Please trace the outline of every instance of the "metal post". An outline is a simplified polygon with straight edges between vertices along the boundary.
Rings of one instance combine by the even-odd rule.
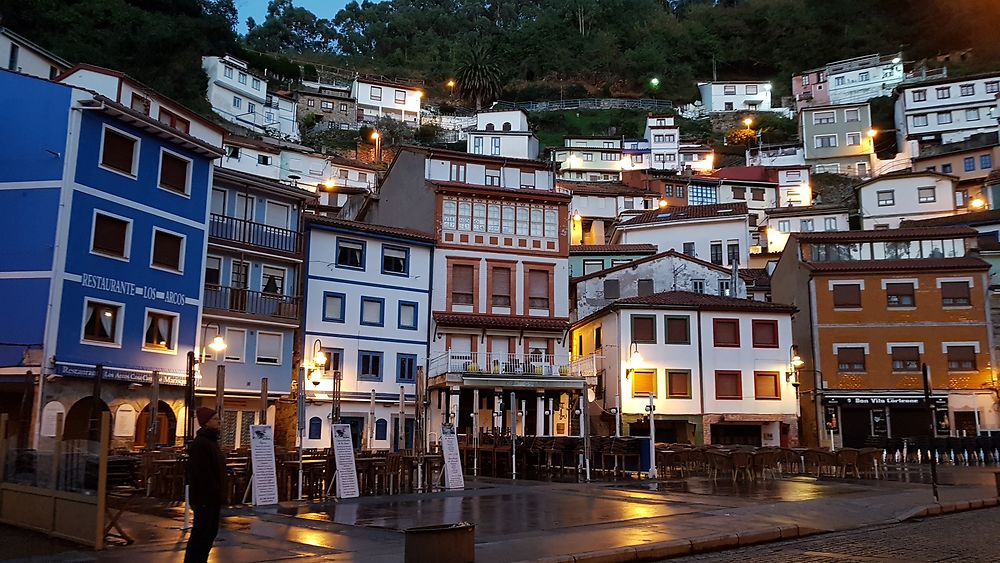
[[[651,392],[649,395],[649,403],[647,407],[649,414],[650,436],[649,452],[650,464],[648,475],[650,479],[656,479],[657,475],[655,455],[655,426],[654,413],[655,411],[654,396]]]
[[[581,395],[581,434],[583,435],[584,447],[584,458],[583,463],[586,481],[590,482],[590,454],[591,456],[590,445],[589,418],[589,400],[588,391],[585,387]]]
[[[397,451],[403,451],[405,447],[405,388],[402,384],[400,387],[399,400],[398,424],[397,441]]]
[[[305,436],[305,390],[304,386],[305,374],[305,367],[300,367],[298,371],[297,391],[298,421],[298,467],[298,500],[302,500],[303,462],[303,444]]]
[[[479,411],[480,401],[478,388],[473,388],[472,438],[472,442],[474,455],[473,460],[473,476],[478,477],[479,438],[480,415]]]
[[[622,419],[621,421],[622,411],[621,398],[620,395],[616,397],[615,418],[615,437],[621,437]]]
[[[269,390],[269,379],[266,377],[262,377],[261,380],[260,398],[261,402],[260,416],[260,420],[259,424],[266,425],[267,423],[267,414]]]
[[[513,390],[510,394],[511,429],[511,441],[512,463],[512,478],[516,481],[516,450],[517,428],[518,413],[517,408],[516,394]]]
[[[931,399],[931,388],[930,371],[926,363],[922,363],[922,371],[924,390],[924,395],[928,410],[931,444],[933,445],[936,434],[936,406]],[[932,484],[932,490],[935,502],[939,502],[937,466],[936,456],[930,456]]]
[[[189,442],[193,439],[195,430],[194,427],[195,379],[195,369],[196,361],[194,349],[187,352],[187,368],[186,373],[187,377],[185,395],[185,443]]]
[[[221,418],[224,412],[225,380],[225,365],[217,365],[216,382],[216,402],[215,409]]]
[[[29,370],[25,372],[24,390],[22,392],[22,401],[20,406],[18,420],[19,420],[17,446],[20,449],[27,449],[30,434],[31,410],[35,392],[34,377],[33,371]]]
[[[549,397],[548,402],[549,408],[548,433],[549,436],[554,436],[554,421],[555,417],[554,402],[553,398]]]

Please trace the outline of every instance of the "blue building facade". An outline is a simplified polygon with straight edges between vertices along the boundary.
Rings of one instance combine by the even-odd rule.
[[[260,423],[261,413],[267,412],[268,404],[261,404],[262,383],[266,377],[268,396],[273,399],[290,393],[294,373],[300,363],[297,343],[302,307],[300,274],[304,247],[299,225],[304,206],[315,199],[314,193],[247,173],[216,167],[210,200],[209,235],[205,267],[202,342],[209,342],[221,335],[226,343],[225,351],[215,353],[207,346],[199,350],[202,376],[199,385],[199,404],[217,408],[218,389],[224,389],[222,444],[236,448],[249,444],[249,425]],[[219,366],[226,366],[222,386],[217,378]]]
[[[2,363],[15,371],[33,368],[39,373],[34,425],[44,438],[52,434],[54,415],[64,413],[66,438],[88,436],[87,417],[93,409],[112,411],[115,440],[119,444],[142,443],[148,436],[150,402],[158,402],[161,422],[155,440],[172,444],[184,426],[182,408],[188,353],[198,347],[212,161],[222,153],[218,148],[92,92],[7,72],[0,72],[0,100],[4,99],[0,131],[11,150],[0,157],[0,227],[6,251],[0,252],[0,289],[17,297],[0,304],[0,341],[35,346],[41,353],[23,355],[17,364],[17,350],[7,349]],[[154,397],[151,382],[155,371],[159,377],[159,392]],[[98,365],[103,366],[101,386],[94,383]]]

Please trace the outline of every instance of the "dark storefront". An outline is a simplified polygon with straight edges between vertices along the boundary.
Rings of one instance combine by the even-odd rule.
[[[829,394],[822,397],[826,433],[840,434],[843,447],[863,447],[870,438],[904,438],[930,435],[927,403],[922,395]],[[946,396],[937,395],[930,398],[937,409],[936,427],[938,436],[948,436],[948,401]]]

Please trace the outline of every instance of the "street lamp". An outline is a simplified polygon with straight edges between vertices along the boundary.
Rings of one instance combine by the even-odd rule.
[[[454,92],[454,89],[456,85],[456,81],[453,79],[449,79],[446,84],[449,90],[449,96],[453,96]]]
[[[200,364],[205,363],[206,348],[210,349],[216,354],[223,351],[228,347],[224,339],[221,335],[221,327],[216,323],[208,323],[203,326],[202,337],[201,341],[202,345],[200,359]],[[204,344],[207,337],[207,329],[213,325],[217,328],[217,334],[207,346]]]
[[[789,350],[789,370],[786,374],[786,381],[792,384],[794,388],[798,388],[800,384],[798,377],[799,370],[804,364],[804,362],[798,354],[798,345],[792,344]]]
[[[753,120],[751,117],[747,117],[742,121],[748,131],[751,129],[751,125],[753,124]]]
[[[980,194],[970,201],[970,205],[974,208],[979,209],[983,208],[986,204],[985,200]]]
[[[373,131],[370,138],[375,142],[375,159],[380,162],[381,160],[381,136],[378,131]]]
[[[628,379],[630,374],[642,364],[643,358],[639,351],[638,342],[632,342],[630,346],[630,351],[628,361],[628,366],[625,374]]]
[[[665,197],[660,197],[658,201],[658,206],[660,209],[664,209],[668,206],[668,202]]]
[[[318,387],[321,381],[322,376],[327,364],[328,358],[322,350],[322,343],[320,339],[315,339],[313,346],[312,369],[310,372],[309,379],[314,387]]]
[[[574,210],[574,213],[572,217],[574,222],[581,222],[582,220],[582,216],[579,212],[578,210]]]
[[[658,77],[654,77],[650,79],[649,83],[651,87],[655,89],[659,87],[660,83],[660,79]]]

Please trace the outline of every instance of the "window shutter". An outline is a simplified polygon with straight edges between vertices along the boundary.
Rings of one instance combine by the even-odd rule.
[[[95,215],[94,240],[93,245],[94,249],[110,253],[119,256],[124,256],[125,252],[128,223],[119,219],[101,214]]]
[[[667,335],[668,343],[689,343],[689,323],[687,318],[678,318],[667,318]]]
[[[864,348],[854,348],[846,347],[838,349],[838,363],[843,364],[856,364],[863,365],[865,357]]]
[[[668,378],[668,395],[672,397],[686,397],[690,396],[689,383],[690,378],[688,372],[669,372]]]
[[[654,294],[654,281],[651,279],[641,279],[637,281],[638,289],[638,296],[648,296]]]
[[[861,307],[861,294],[860,285],[854,284],[840,284],[833,286],[833,293],[834,305],[840,307]]]
[[[186,194],[188,163],[184,160],[164,152],[162,156],[160,184],[164,187]]]
[[[153,255],[153,263],[157,265],[175,269],[179,269],[182,240],[181,238],[164,232],[156,231],[155,236]]]
[[[886,283],[886,293],[890,296],[909,296],[913,294],[913,285],[910,283]]]
[[[951,346],[947,348],[948,360],[950,362],[975,362],[975,349],[971,346]]]
[[[500,295],[509,296],[511,291],[510,288],[510,268],[493,268],[493,295]]]
[[[715,333],[715,341],[716,345],[733,345],[738,344],[738,321],[732,321],[733,320],[716,320],[714,325]]]
[[[528,276],[528,282],[529,298],[539,298],[548,299],[548,272],[541,270],[530,270]]]
[[[604,295],[605,299],[620,299],[619,282],[617,279],[605,279],[604,282]]]
[[[777,323],[773,321],[762,321],[754,321],[752,326],[753,334],[753,342],[755,346],[768,347],[774,347],[778,346],[777,337]]]
[[[632,316],[632,342],[655,342],[655,318],[650,317]]]
[[[716,395],[720,398],[740,398],[742,395],[741,376],[740,372],[729,372],[721,371],[716,373]]]
[[[111,168],[130,174],[132,173],[134,140],[130,138],[116,133],[110,130],[105,130],[102,160],[102,164]]]
[[[457,265],[453,267],[453,272],[452,272],[454,288],[457,291],[464,293],[473,293],[473,267],[469,265]]]
[[[968,299],[970,295],[969,285],[968,282],[963,281],[961,282],[941,282],[941,289],[942,297],[946,299]]]
[[[912,346],[898,346],[892,348],[892,357],[893,361],[910,361],[919,362],[919,348]]]

